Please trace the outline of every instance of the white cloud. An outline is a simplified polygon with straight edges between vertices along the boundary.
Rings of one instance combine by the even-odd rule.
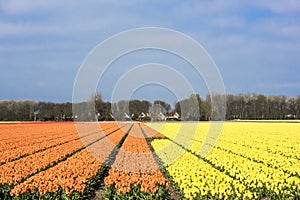
[[[60,31],[60,29],[57,25],[51,24],[46,24],[48,25],[42,24],[25,23],[11,22],[0,22],[0,27],[1,31],[0,33],[0,37],[5,37],[18,36],[22,37],[26,36],[43,35],[47,35],[55,33]]]
[[[184,9],[186,9],[190,12],[203,14],[207,14],[216,13],[220,14],[239,11],[241,9],[245,9],[253,7],[257,9],[260,9],[269,10],[275,13],[282,14],[284,14],[299,13],[300,9],[300,1],[298,0],[262,0],[264,1],[258,0],[245,1],[235,0],[213,0],[209,1],[195,1],[187,3],[184,4]]]
[[[9,1],[2,1],[0,4],[0,11],[1,9],[4,13],[14,15],[18,15],[35,12],[36,11],[43,11],[47,10],[52,9],[58,5],[62,6],[61,5],[62,3],[57,2],[59,1],[52,0],[54,1],[35,0],[21,0],[23,1],[15,0],[11,0]]]
[[[285,1],[279,0],[263,0],[265,1],[258,0],[254,0],[250,2],[252,3],[251,4],[258,7],[259,8],[268,9],[275,13],[284,14],[300,13],[300,1],[298,0],[283,0]]]
[[[11,0],[7,1],[0,1],[0,10],[7,14],[14,15],[18,15],[29,14],[35,12],[41,13],[48,12],[54,12],[58,10],[63,10],[67,12],[70,11],[74,11],[84,9],[92,8],[96,8],[98,7],[101,11],[101,7],[110,6],[120,7],[123,6],[130,6],[136,4],[137,0],[126,1],[110,0],[84,0],[86,1],[80,0],[76,1],[70,0],[53,0],[49,1],[45,0]]]
[[[0,19],[0,38],[6,37],[45,36],[50,37],[81,34],[97,32],[110,30],[119,26],[137,27],[136,25],[141,24],[143,20],[138,16],[126,11],[127,8],[135,4],[135,1],[124,2],[102,1],[91,0],[85,1],[72,1],[68,0],[64,1],[52,0],[54,1],[26,0],[22,0],[20,4],[18,0],[10,0],[12,1],[0,2],[0,9],[9,16],[13,16],[18,20],[12,20]]]

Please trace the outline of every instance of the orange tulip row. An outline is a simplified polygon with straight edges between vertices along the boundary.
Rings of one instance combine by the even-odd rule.
[[[14,187],[10,194],[16,196],[26,192],[26,191],[33,192],[37,188],[40,194],[43,195],[48,192],[56,192],[60,187],[65,190],[67,195],[71,195],[75,191],[79,192],[83,192],[87,184],[88,180],[96,175],[103,163],[102,161],[106,161],[114,148],[116,144],[118,144],[125,134],[122,130],[119,130],[109,135],[109,131],[106,132],[107,137],[91,145],[89,148],[82,151],[69,158],[65,161],[61,162],[57,165],[47,170],[37,174],[31,177],[24,182]],[[94,155],[91,154],[87,151],[93,151]]]
[[[85,131],[79,136],[84,136],[89,134],[95,131],[95,128],[87,124],[82,123],[76,127],[73,123],[50,123],[44,124],[46,123],[38,124],[39,123],[32,124],[25,123],[21,124],[14,124],[6,125],[0,124],[0,138],[2,137],[2,140],[0,139],[0,151],[5,151],[18,148],[45,142],[49,142],[49,141],[70,136],[79,137],[77,131],[78,126]],[[107,123],[103,124],[100,124],[101,129],[105,129],[113,127],[113,123]]]
[[[59,127],[55,127],[55,123],[50,123],[37,126],[31,124],[37,132],[42,131],[43,133],[39,134],[31,133],[35,138],[32,143],[29,142],[30,138],[30,132],[20,134],[21,136],[14,135],[13,139],[17,144],[21,137],[26,138],[24,147],[16,145],[13,149],[5,151],[7,153],[0,154],[0,161],[4,160],[9,161],[0,166],[0,186],[6,184],[14,186],[10,193],[13,196],[17,196],[26,192],[34,192],[37,188],[41,196],[48,192],[56,192],[61,188],[66,191],[67,195],[71,195],[74,191],[83,192],[90,178],[94,177],[99,171],[103,163],[109,160],[109,156],[113,150],[120,142],[130,128],[130,124],[104,123],[100,123],[100,130],[98,123],[93,125],[82,123],[75,128],[74,124],[69,123],[57,125]],[[117,155],[112,167],[109,172],[109,176],[105,178],[105,184],[108,188],[112,186],[116,188],[118,194],[125,194],[131,191],[131,187],[135,187],[139,188],[141,192],[154,193],[157,191],[159,186],[168,187],[168,182],[160,170],[146,140],[144,134],[149,137],[160,137],[158,133],[150,128],[142,124],[135,123]],[[29,155],[14,161],[9,160],[24,155]],[[0,137],[1,142],[8,144],[5,137]],[[22,124],[17,124],[17,130],[21,130],[19,126],[27,127]],[[64,161],[60,161],[69,155],[73,155]],[[53,131],[57,128],[56,138]],[[36,173],[39,171],[47,168],[49,169]],[[89,144],[86,149],[80,150]],[[77,130],[81,133],[77,136]],[[10,152],[11,156],[5,156]]]
[[[160,133],[155,130],[144,124],[140,124],[140,125],[147,137],[148,138],[157,138],[164,139],[165,137],[164,135]]]
[[[168,185],[167,179],[163,176],[155,159],[152,154],[152,153],[139,125],[140,124],[135,123],[117,155],[116,159],[109,171],[109,175],[104,180],[105,184],[107,188],[115,187],[118,195],[123,194],[129,193],[132,187],[140,187],[141,192],[150,192],[155,193],[158,189],[158,185],[164,186]]]
[[[74,124],[68,123],[61,124],[57,123],[45,124],[29,124],[25,123],[23,124],[18,124],[0,125],[0,138],[3,137],[0,140],[0,151],[7,150],[34,144],[37,143],[51,140],[52,139],[56,139],[59,137],[63,137],[71,135],[77,135],[76,129]]]
[[[45,150],[25,157],[15,161],[4,164],[0,167],[0,185],[6,184],[13,185],[17,184],[20,181],[30,175],[33,174],[42,169],[45,168],[51,164],[57,162],[76,151],[84,147],[84,145],[81,140],[73,140],[73,141],[51,148]],[[88,136],[84,138],[86,144],[90,143],[105,135],[101,131],[97,134],[93,134]]]
[[[53,139],[49,141],[47,140],[43,142],[36,143],[29,145],[25,146],[21,146],[21,147],[0,152],[0,164],[2,164],[10,161],[20,157],[22,156],[29,155],[35,152],[52,147],[76,140],[78,140],[78,136],[74,134],[73,135],[62,138]]]
[[[31,133],[29,134],[33,137],[41,135],[43,135],[43,133],[33,131],[37,128],[39,129],[41,128],[41,124],[32,124],[28,125],[28,123],[11,123],[9,124],[0,124],[1,135],[0,136],[0,142],[7,141],[11,141],[11,139],[15,139],[13,140],[19,139],[19,140],[23,137],[28,135],[28,133],[27,131],[25,132],[24,130],[27,130]],[[52,123],[55,124],[56,124],[57,127],[57,123]]]
[[[140,172],[153,171],[159,168],[154,158],[146,140],[138,123],[135,123],[132,128],[128,136],[124,142],[112,166],[115,169],[117,169],[121,171]]]
[[[129,192],[131,191],[132,187],[140,187],[140,191],[142,192],[149,193],[155,193],[158,189],[158,185],[168,187],[168,183],[166,179],[163,175],[160,170],[156,170],[152,172],[143,173],[133,172],[125,172],[117,170],[111,170],[109,172],[109,176],[104,179],[104,183],[108,188],[112,186],[116,188],[117,194],[117,195],[130,193]]]
[[[52,125],[54,125],[55,124],[47,125],[49,124],[42,126],[39,127],[44,134],[44,136],[40,137],[35,140],[28,138],[28,140],[23,140],[23,146],[20,141],[17,146],[15,143],[15,148],[11,149],[4,150],[0,152],[0,164],[2,164],[23,156],[29,155],[35,152],[52,147],[76,140],[80,139],[77,133],[74,132],[74,125],[70,124],[66,124],[69,126],[64,126],[63,130],[57,131],[57,135],[47,135],[47,132],[44,132],[46,129],[48,126],[48,132],[49,130],[53,132],[58,128]],[[82,136],[81,134],[81,137],[85,137],[91,134],[95,134],[95,131],[91,130],[88,130],[88,126],[86,125],[84,126],[85,130],[86,130]],[[101,124],[101,128],[102,130],[109,129],[115,127],[111,124]],[[24,143],[26,144],[26,142],[31,142],[25,146]],[[27,134],[31,133],[27,129]],[[69,132],[68,134],[68,129],[64,129],[69,127]],[[60,128],[64,125],[59,125]],[[38,130],[35,131],[39,131],[39,128]],[[8,146],[8,144],[5,145]]]
[[[54,148],[51,148],[46,150],[23,158],[12,162],[9,162],[1,166],[0,167],[0,185],[6,183],[11,184],[15,184],[25,178],[29,175],[33,174],[39,170],[46,167],[52,163],[56,162],[79,149],[83,147],[83,145],[81,141],[76,140],[59,146]]]
[[[97,172],[101,166],[101,163],[97,160],[86,150],[85,150],[69,158],[65,161],[60,163],[54,167],[42,172],[35,175],[31,177],[24,182],[14,187],[10,194],[13,196],[17,196],[26,192],[33,193],[37,187],[41,196],[48,192],[56,192],[61,186],[69,196],[74,190],[81,192],[84,190],[84,186],[89,178],[94,176]]]

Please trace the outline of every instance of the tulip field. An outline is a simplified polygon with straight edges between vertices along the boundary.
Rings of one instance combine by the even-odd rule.
[[[222,130],[218,136],[208,134],[213,122],[176,122],[160,123],[120,122],[80,123],[80,127],[72,122],[4,123],[0,123],[0,199],[300,199],[300,122],[224,122]],[[212,150],[206,155],[199,154],[204,146]]]

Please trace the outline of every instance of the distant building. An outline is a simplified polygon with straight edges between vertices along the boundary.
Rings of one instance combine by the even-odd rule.
[[[173,121],[180,121],[181,119],[180,115],[176,112],[172,112],[168,113],[168,114],[166,118],[166,120]]]
[[[157,113],[155,112],[153,113],[151,113],[151,120],[154,121],[164,121],[168,118],[161,112]]]
[[[161,121],[165,121],[166,120],[166,116],[161,112],[159,114],[159,120]]]
[[[296,115],[289,114],[285,116],[285,119],[296,119]]]
[[[114,118],[114,117],[112,113],[109,113],[110,116],[113,120]]]
[[[139,118],[138,116],[139,121],[150,121],[151,119],[151,117],[149,113],[146,113],[146,115],[143,111],[141,114],[140,112]]]
[[[130,121],[131,119],[131,118],[125,111],[124,114],[122,118],[123,121]]]

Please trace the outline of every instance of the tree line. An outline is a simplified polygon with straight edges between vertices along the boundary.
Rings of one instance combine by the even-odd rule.
[[[157,100],[152,103],[145,100],[138,100],[120,101],[116,103],[104,102],[100,93],[92,94],[90,101],[77,103],[79,105],[88,106],[90,102],[94,102],[95,109],[95,113],[82,112],[82,115],[87,115],[96,116],[99,121],[107,120],[122,119],[125,113],[133,120],[138,120],[140,113],[159,112],[166,116],[176,112],[181,116],[181,120],[204,121],[214,120],[211,116],[218,116],[214,119],[219,120],[217,111],[212,111],[212,98],[210,94],[203,98],[198,94],[192,94],[186,99],[180,100],[174,104],[174,108],[168,103],[161,100]],[[300,96],[295,97],[277,96],[266,96],[262,94],[249,94],[231,95],[221,96],[226,98],[226,114],[225,119],[230,120],[273,120],[296,119],[300,119]],[[17,101],[8,100],[4,101],[0,101],[0,121],[32,121],[36,120],[43,121],[70,121],[79,116],[74,116],[72,110],[72,103],[57,103],[49,102],[27,101]],[[89,119],[85,117],[84,119]]]

